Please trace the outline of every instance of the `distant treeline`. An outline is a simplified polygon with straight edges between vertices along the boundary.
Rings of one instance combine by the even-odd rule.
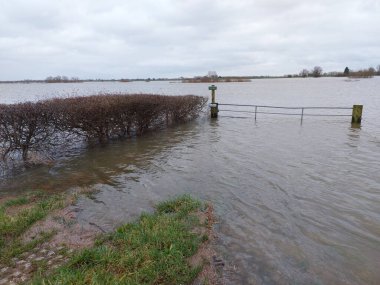
[[[237,77],[211,77],[206,76],[202,77],[185,79],[181,79],[182,83],[214,83],[233,82],[250,82],[251,80],[247,78]]]
[[[45,79],[46,84],[47,83],[66,83],[79,82],[83,82],[77,77],[72,77],[70,78],[66,76],[56,76],[54,77],[50,76]]]
[[[101,142],[105,142],[112,139],[134,136],[138,136],[149,130],[165,127],[171,124],[184,122],[196,118],[205,106],[207,98],[192,95],[182,96],[146,95],[141,94],[135,95],[104,94],[94,96],[53,99],[34,103],[29,102],[16,104],[0,104],[0,155],[4,160],[21,158],[26,162],[30,152],[42,153],[46,150],[68,143],[79,138]]]
[[[151,78],[143,79],[139,78],[135,79],[124,79],[126,78],[118,79],[80,79],[77,77],[72,77],[70,78],[66,76],[56,76],[54,77],[50,76],[43,80],[37,80],[27,79],[23,80],[3,81],[0,80],[0,84],[2,83],[6,84],[13,83],[23,83],[27,84],[34,83],[72,83],[93,82],[123,82],[144,81],[148,82],[151,81],[167,81],[180,80],[177,78]]]
[[[282,76],[272,76],[268,75],[254,76],[200,76],[189,78],[191,77],[167,78],[140,78],[104,79],[79,79],[78,77],[56,76],[50,76],[43,80],[28,80],[30,79],[15,81],[0,81],[0,83],[69,83],[92,82],[124,82],[124,83],[136,81],[143,81],[147,82],[154,81],[173,81],[185,83],[212,83],[235,82],[249,82],[253,79],[272,79],[276,78],[321,77],[345,77],[366,78],[370,78],[374,76],[380,76],[380,64],[376,68],[372,67],[357,70],[353,70],[348,67],[341,71],[336,71],[324,72],[321,66],[316,66],[311,69],[303,69],[297,74],[286,74]]]
[[[370,67],[372,68],[357,70],[359,71],[353,71],[348,69],[348,71],[343,73],[344,76],[346,76],[354,78],[370,78],[376,75],[380,75],[380,67],[378,73],[374,68]]]
[[[335,71],[333,72],[323,73],[323,69],[319,66],[315,66],[314,68],[310,70],[306,69],[301,70],[299,74],[291,75],[285,75],[285,77],[341,77],[364,78],[370,78],[376,76],[380,76],[380,65],[378,65],[376,70],[374,67],[370,67],[366,69],[354,70],[349,69],[349,67],[345,67],[345,69],[341,72]]]

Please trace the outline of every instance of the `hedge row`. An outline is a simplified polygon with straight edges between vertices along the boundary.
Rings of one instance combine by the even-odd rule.
[[[105,142],[111,139],[139,135],[150,129],[160,128],[175,123],[184,122],[196,118],[204,107],[208,99],[194,95],[182,96],[171,96],[136,94],[138,95],[105,94],[94,96],[52,99],[35,103],[24,103],[8,105],[0,105],[0,152],[3,158],[12,157],[18,154],[27,161],[29,151],[40,151],[60,144],[68,137],[80,137],[101,142]]]

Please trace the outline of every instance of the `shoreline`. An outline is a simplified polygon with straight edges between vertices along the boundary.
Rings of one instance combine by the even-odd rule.
[[[188,242],[194,246],[193,250],[183,247],[184,253],[180,254],[183,258],[178,260],[178,266],[187,273],[182,276],[178,272],[175,276],[188,282],[183,284],[223,284],[216,268],[222,264],[217,262],[216,254],[211,245],[214,238],[213,227],[215,220],[212,206],[185,195],[159,203],[154,214],[142,214],[137,221],[123,225],[111,233],[106,233],[96,225],[79,225],[76,220],[76,211],[74,206],[78,198],[82,195],[91,195],[91,191],[85,189],[69,194],[51,196],[38,192],[32,192],[24,197],[3,197],[0,201],[0,239],[4,243],[0,250],[2,256],[0,260],[0,284],[20,284],[32,281],[32,284],[41,284],[55,278],[66,277],[65,272],[70,268],[74,271],[74,264],[79,256],[91,252],[96,252],[101,248],[107,247],[111,249],[120,244],[109,245],[110,237],[117,237],[121,230],[125,233],[125,238],[132,232],[143,234],[153,229],[135,230],[140,226],[144,227],[146,219],[153,219],[158,223],[164,221],[159,232],[151,232],[161,235],[165,244],[180,244]],[[17,224],[22,215],[29,217],[30,213],[39,205],[47,201],[52,205],[46,209],[46,213],[35,219],[11,237],[9,232],[4,232],[5,219],[11,220]],[[175,236],[166,239],[173,227],[182,223],[181,230],[176,234],[184,238],[176,240]],[[144,241],[140,246],[126,251],[126,253],[144,251],[145,245],[144,235],[136,238],[136,240]],[[152,269],[159,276],[163,275],[170,279],[162,282],[152,282],[147,284],[171,284],[170,275],[167,271],[157,272]],[[159,249],[152,247],[152,252],[166,252],[163,248]],[[96,270],[104,270],[105,276],[109,273],[106,266]],[[123,255],[118,258],[123,261],[126,256]],[[174,225],[165,228],[168,222]],[[130,273],[125,272],[118,277]],[[86,278],[93,275],[89,273]],[[118,260],[110,260],[111,263]],[[157,262],[162,264],[162,260]]]
[[[291,74],[292,75],[274,76],[227,76],[220,79],[220,81],[211,79],[207,79],[206,81],[202,81],[202,79],[190,78],[173,78],[145,79],[109,79],[93,80],[89,79],[74,81],[66,81],[48,82],[44,80],[6,80],[0,81],[0,84],[30,84],[34,83],[45,84],[63,84],[88,83],[111,82],[122,83],[145,82],[163,82],[167,81],[171,83],[173,82],[178,83],[235,83],[250,82],[250,80],[263,79],[287,79],[292,78],[296,79],[315,78],[356,78],[360,79],[380,77],[380,74],[376,74],[367,76],[357,75],[345,76],[347,75],[325,76],[321,76],[317,77],[309,76],[304,77],[299,75]]]

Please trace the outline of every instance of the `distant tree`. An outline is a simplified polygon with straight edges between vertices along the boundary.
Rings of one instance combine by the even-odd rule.
[[[61,83],[76,82],[80,82],[80,79],[77,77],[72,77],[70,78],[66,76],[59,76],[59,75],[54,77],[50,76],[45,79],[45,82],[50,83]]]
[[[331,72],[325,73],[324,72],[324,76],[333,77],[343,76],[343,73],[334,71]]]
[[[367,69],[363,69],[356,71],[351,71],[350,73],[350,77],[357,78],[372,78],[376,73],[375,69],[372,67],[371,67]]]
[[[378,65],[377,68],[377,75],[380,75],[380,65]]]
[[[376,73],[376,71],[374,67],[370,67],[368,70],[369,74],[371,77],[375,75]]]
[[[218,78],[217,72],[215,71],[209,71],[207,77],[212,78]]]
[[[344,70],[344,73],[342,73],[346,76],[349,76],[350,71],[348,67],[347,66]]]
[[[310,72],[306,69],[303,69],[300,73],[299,75],[302,77],[308,77],[309,73]]]
[[[312,71],[312,73],[311,71],[313,77],[321,77],[322,73],[322,68],[319,66],[315,66]]]

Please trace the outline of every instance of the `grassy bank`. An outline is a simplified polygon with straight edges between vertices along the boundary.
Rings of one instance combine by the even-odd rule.
[[[60,269],[50,276],[37,278],[32,284],[189,284],[197,275],[202,266],[192,267],[188,264],[187,259],[196,253],[199,246],[207,237],[191,232],[194,228],[200,226],[199,221],[193,213],[201,207],[201,203],[187,196],[183,196],[174,200],[162,203],[157,206],[157,211],[153,214],[143,214],[137,222],[124,225],[111,234],[104,237],[92,248],[84,250],[70,260],[68,264]]]
[[[27,276],[33,284],[190,284],[196,279],[202,268],[208,262],[203,255],[195,264],[191,260],[208,239],[212,221],[206,213],[210,208],[186,195],[158,204],[154,213],[150,214],[144,214],[135,222],[123,225],[114,232],[98,236],[95,243],[92,247],[81,249],[76,254],[65,255],[65,262],[52,269],[45,260],[34,264],[35,270]],[[60,235],[60,232],[46,232],[33,241],[25,242],[22,237],[37,221],[42,220],[55,210],[67,204],[67,197],[61,196],[47,196],[40,193],[33,193],[24,197],[6,200],[1,202],[0,211],[0,264],[10,264],[15,257],[29,255],[32,249],[38,245],[49,240],[53,236]],[[46,269],[40,271],[41,266]]]
[[[9,264],[11,259],[18,256],[24,252],[32,249],[37,245],[45,241],[55,233],[52,232],[47,232],[43,233],[37,238],[28,242],[24,242],[22,238],[23,234],[38,221],[44,218],[52,211],[64,205],[62,195],[48,195],[38,192],[33,192],[21,197],[6,200],[0,204],[0,263],[5,264]]]

